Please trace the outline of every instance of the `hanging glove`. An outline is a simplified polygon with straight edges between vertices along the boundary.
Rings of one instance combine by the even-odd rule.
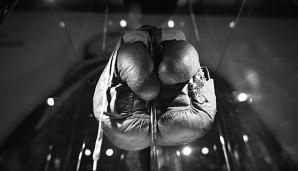
[[[146,31],[138,30],[134,30],[125,32],[121,39],[120,47],[115,50],[116,54],[116,59],[115,70],[113,73],[113,79],[106,92],[103,92],[105,82],[110,72],[108,68],[113,68],[108,66],[107,66],[103,72],[97,84],[94,96],[94,114],[98,119],[102,109],[104,114],[102,120],[104,133],[112,143],[120,148],[127,150],[137,150],[145,148],[150,145],[150,138],[149,131],[150,119],[149,110],[147,106],[147,101],[154,99],[159,95],[160,82],[158,78],[157,73],[154,68],[154,62],[148,50],[148,45],[149,35]],[[103,101],[103,93],[106,93],[106,101],[103,109],[102,107]]]
[[[174,29],[160,29],[161,38],[160,43],[161,49],[158,57],[161,61],[158,67],[158,74],[160,79],[162,83],[170,85],[188,81],[194,76],[198,69],[199,65],[199,59],[198,54],[194,47],[190,43],[186,42],[186,39],[182,31]]]
[[[145,148],[150,145],[150,119],[148,101],[155,99],[157,103],[156,107],[159,112],[157,115],[157,129],[158,133],[157,142],[158,145],[178,145],[188,143],[194,141],[205,134],[210,128],[214,119],[216,111],[216,100],[213,81],[209,76],[208,70],[204,70],[200,65],[198,53],[190,43],[186,42],[186,38],[182,31],[174,29],[151,29],[150,31],[142,30],[136,30],[128,31],[122,36],[120,46],[116,48],[115,53],[116,59],[115,70],[111,73],[110,67],[106,67],[100,78],[95,91],[94,98],[94,112],[97,119],[102,110],[104,114],[102,119],[104,133],[114,145],[126,150],[137,150]],[[104,84],[109,74],[113,74],[113,78],[106,91],[104,87]],[[108,98],[102,97],[105,92]],[[104,98],[106,105],[102,106]]]
[[[160,145],[164,145],[168,146],[185,144],[195,141],[206,133],[210,128],[214,119],[216,111],[216,100],[213,80],[204,76],[209,75],[208,70],[203,70],[200,65],[198,53],[192,45],[186,41],[185,37],[182,31],[171,29],[162,29],[155,34],[161,34],[161,36],[155,36],[157,37],[161,37],[160,42],[161,49],[158,57],[161,62],[158,68],[158,73],[162,84],[159,95],[157,99],[157,109],[162,112],[157,116],[158,124],[158,132],[157,143]]]

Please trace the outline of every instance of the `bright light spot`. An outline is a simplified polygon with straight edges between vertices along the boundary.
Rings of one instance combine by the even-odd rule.
[[[248,136],[247,135],[243,135],[243,138],[244,142],[248,142]]]
[[[175,24],[173,20],[169,20],[168,22],[168,26],[171,28],[173,28]]]
[[[121,154],[120,159],[123,160],[125,156],[124,154]]]
[[[55,158],[54,161],[54,168],[55,166],[56,170],[60,170],[59,167],[60,169],[61,163],[61,162],[59,158]]]
[[[213,147],[214,152],[215,151],[217,150],[217,146],[215,144]]]
[[[180,24],[181,28],[182,27],[185,25],[184,21],[181,21]]]
[[[90,156],[91,154],[91,152],[88,148],[87,150],[86,148],[85,153],[86,156]]]
[[[112,156],[113,154],[113,150],[111,149],[107,149],[106,152],[107,157],[108,156]]]
[[[209,153],[209,149],[207,147],[203,147],[205,148],[202,148],[201,152],[204,154],[208,154]]]
[[[180,151],[178,149],[176,152],[177,157],[178,156],[180,156]]]
[[[47,100],[47,104],[50,106],[54,106],[54,102],[55,104],[54,99],[55,98],[48,98]]]
[[[237,150],[235,150],[234,153],[235,158],[238,162],[239,158],[239,154]]]
[[[253,88],[258,89],[259,89],[260,85],[260,80],[259,76],[256,72],[256,71],[249,69],[248,68],[245,72],[245,78],[246,80]]]
[[[183,154],[186,155],[190,155],[190,154],[192,151],[190,147],[184,147],[182,151]]]
[[[231,22],[230,22],[229,26],[230,28],[234,28],[235,26],[235,22],[233,21]]]
[[[240,93],[237,98],[239,102],[243,102],[247,100],[248,99],[248,95],[245,93]]]
[[[121,20],[120,23],[121,28],[122,27],[126,27],[127,26],[127,22],[125,20]]]
[[[224,139],[221,135],[220,137],[220,141],[223,146],[225,143]]]
[[[62,28],[66,27],[65,26],[65,24],[62,20],[60,23],[59,21],[59,26]]]
[[[252,103],[252,98],[250,98],[249,101],[249,103]]]
[[[51,154],[48,154],[47,157],[47,161],[50,161],[51,159]]]
[[[108,23],[109,26],[112,26],[113,25],[113,21],[109,20]]]

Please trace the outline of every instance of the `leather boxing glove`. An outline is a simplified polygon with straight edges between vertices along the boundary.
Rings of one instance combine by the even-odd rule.
[[[158,72],[161,82],[164,83],[161,87],[160,93],[157,99],[157,109],[161,111],[157,116],[158,124],[158,134],[157,141],[159,145],[164,145],[168,146],[185,144],[195,141],[206,133],[210,128],[214,119],[216,111],[216,98],[215,96],[213,80],[205,77],[204,75],[209,75],[208,71],[203,72],[200,65],[198,53],[193,46],[186,42],[183,33],[175,30],[166,29],[161,31],[161,38],[160,45],[163,47],[159,56],[161,62],[158,68]],[[175,34],[170,33],[175,31]]]
[[[119,48],[115,50],[116,54],[116,59],[115,70],[112,74],[114,75],[111,84],[105,92],[104,87],[105,82],[110,72],[107,66],[103,72],[97,84],[93,100],[94,104],[94,115],[98,118],[103,109],[103,115],[102,120],[104,133],[112,143],[122,149],[129,150],[137,150],[145,148],[150,145],[150,139],[149,130],[150,120],[149,111],[147,105],[147,101],[156,98],[159,93],[160,84],[157,73],[154,68],[154,62],[148,51],[148,43],[149,35],[146,31],[136,30],[125,32],[121,39],[121,44]],[[105,105],[102,109],[103,99],[103,93],[106,93]]]
[[[194,141],[203,136],[210,129],[215,117],[216,111],[216,98],[215,96],[213,79],[205,80],[201,73],[202,72],[197,72],[190,80],[185,83],[180,83],[173,85],[165,85],[161,88],[161,92],[158,98],[158,108],[161,112],[158,117],[158,125],[159,135],[157,139],[159,145],[163,145],[167,146],[178,145],[189,143]]]
[[[187,42],[184,34],[182,31],[174,29],[161,29],[161,38],[160,45],[162,49],[158,57],[161,61],[158,68],[158,74],[160,79],[162,83],[171,85],[174,84],[187,81],[193,77],[199,68],[193,66],[199,66],[199,57],[197,52],[191,44]]]

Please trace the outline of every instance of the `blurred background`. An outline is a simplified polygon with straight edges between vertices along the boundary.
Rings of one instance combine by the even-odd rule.
[[[92,157],[98,124],[93,115],[92,106],[93,93],[98,79],[109,58],[116,43],[125,30],[138,28],[143,25],[150,25],[163,28],[177,28],[184,31],[188,41],[196,47],[200,56],[201,64],[208,67],[212,78],[214,78],[218,107],[216,118],[212,128],[208,134],[191,144],[175,147],[158,147],[158,167],[160,171],[193,171],[197,170],[212,171],[253,171],[257,170],[284,171],[298,170],[298,99],[298,0],[146,0],[1,0],[0,7],[0,171],[40,171],[92,170]],[[104,137],[101,157],[98,166],[98,170],[123,171],[149,171],[150,159],[150,148],[139,151],[125,151],[114,146]]]

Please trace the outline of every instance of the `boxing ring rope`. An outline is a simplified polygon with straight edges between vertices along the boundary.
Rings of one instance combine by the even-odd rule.
[[[158,166],[157,163],[157,146],[156,142],[157,138],[157,128],[156,113],[156,109],[155,100],[153,100],[148,104],[150,105],[150,109],[151,129],[151,136],[150,149],[151,147],[150,156],[151,160],[150,165],[150,170],[153,171],[157,171]]]
[[[217,65],[214,74],[215,72],[215,76],[216,76],[219,69],[219,67],[220,67],[226,53],[227,48],[230,43],[232,36],[234,32],[234,30],[237,24],[244,7],[246,2],[246,0],[243,0],[240,8],[235,19],[235,20],[230,23],[230,28],[231,28],[229,32],[228,37],[225,43],[224,42],[224,47],[220,57],[219,61]],[[208,17],[207,19],[209,19]]]
[[[64,25],[64,29],[67,36],[67,38],[71,46],[71,49],[73,53],[75,60],[75,61],[79,61],[79,57],[74,45],[74,43],[72,39],[69,31],[68,24],[66,24],[62,13],[61,10],[59,3],[59,0],[55,0],[55,4],[58,12],[59,17],[61,21]]]

